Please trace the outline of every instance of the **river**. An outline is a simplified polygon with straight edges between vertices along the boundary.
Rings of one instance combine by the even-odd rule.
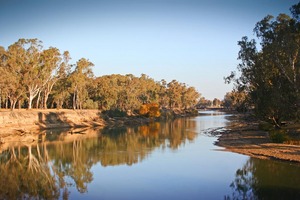
[[[261,160],[238,154],[225,151],[221,148],[214,145],[218,136],[209,134],[209,130],[222,128],[228,123],[226,114],[219,112],[206,112],[197,117],[189,118],[182,118],[167,122],[156,122],[146,125],[135,127],[124,127],[99,130],[85,129],[79,131],[59,130],[51,130],[40,134],[36,143],[23,145],[19,144],[12,144],[0,153],[0,199],[20,199],[24,198],[53,199],[144,199],[182,199],[186,200],[193,199],[300,199],[300,165],[270,160]]]

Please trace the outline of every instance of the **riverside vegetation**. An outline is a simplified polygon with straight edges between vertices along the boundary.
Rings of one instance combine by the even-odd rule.
[[[39,114],[46,117],[57,115],[53,126],[46,118],[42,127],[69,126],[76,123],[81,126],[85,124],[86,119],[82,119],[82,122],[75,121],[69,116],[67,124],[65,118],[66,116],[64,112],[71,113],[68,111],[55,111],[47,112],[47,108],[80,110],[85,109],[95,109],[102,112],[96,117],[93,110],[91,113],[93,120],[101,115],[105,120],[111,122],[110,118],[115,117],[124,117],[120,121],[126,121],[125,117],[130,116],[137,116],[149,118],[156,118],[161,116],[166,117],[177,115],[186,114],[186,110],[193,109],[198,101],[200,95],[194,87],[190,87],[183,83],[173,80],[168,83],[164,80],[156,81],[143,73],[139,78],[131,74],[123,75],[118,74],[106,75],[99,77],[95,77],[92,70],[94,64],[87,59],[82,58],[74,64],[70,63],[71,58],[68,50],[61,53],[59,49],[52,47],[43,50],[42,42],[37,39],[20,39],[7,48],[0,47],[0,108],[15,110],[15,108],[35,109],[40,109]],[[2,125],[8,124],[13,125],[20,124],[20,118],[13,120],[11,115],[7,121],[3,121]],[[34,116],[35,123],[41,124],[42,117]],[[73,117],[78,118],[77,114],[73,113]],[[99,124],[103,124],[101,120]]]
[[[238,65],[239,77],[236,72],[232,72],[225,80],[226,83],[234,82],[235,86],[232,92],[227,93],[224,98],[223,104],[225,108],[232,109],[246,113],[248,115],[236,116],[220,137],[217,145],[225,147],[231,151],[266,159],[277,159],[295,162],[300,162],[300,108],[300,44],[300,2],[290,8],[291,16],[284,14],[280,14],[275,18],[269,14],[255,25],[254,31],[260,44],[254,39],[249,40],[246,36],[237,44],[241,47],[237,58],[242,62]]]
[[[106,120],[113,122],[112,117],[141,116],[151,118],[159,117],[162,110],[165,117],[176,115],[186,115],[185,110],[193,109],[195,105],[206,104],[205,98],[199,99],[200,95],[195,88],[174,80],[168,83],[164,80],[156,81],[144,74],[138,77],[131,74],[123,75],[115,74],[95,77],[92,70],[94,64],[83,57],[74,64],[70,64],[70,56],[68,51],[61,53],[57,48],[51,47],[43,50],[42,42],[37,39],[20,39],[7,48],[0,47],[0,107],[13,110],[17,108],[44,109],[50,108],[79,110],[84,109],[97,109],[102,110]],[[259,46],[255,40],[244,37],[237,43],[240,47],[238,58],[241,62],[238,66],[240,77],[235,71],[225,78],[226,83],[235,82],[235,87],[232,92],[226,94],[222,103],[214,100],[216,105],[222,104],[224,108],[234,109],[244,112],[252,110],[259,121],[257,128],[266,131],[265,137],[274,142],[290,142],[290,137],[299,138],[300,100],[300,57],[299,53],[300,47],[300,2],[290,8],[292,16],[281,14],[275,18],[269,15],[256,24],[254,31],[260,42]],[[187,114],[196,114],[192,111]],[[123,118],[121,122],[127,121]]]
[[[299,124],[300,116],[300,53],[300,2],[290,8],[291,16],[284,14],[280,14],[275,18],[270,14],[257,23],[254,29],[256,35],[259,42],[259,45],[255,39],[249,39],[245,36],[238,43],[240,50],[238,54],[238,58],[241,62],[238,66],[240,77],[235,71],[225,78],[226,83],[234,82],[236,87],[233,91],[225,95],[224,102],[224,107],[233,107],[240,111],[253,110],[256,117],[261,121],[260,128],[268,131],[271,139],[275,142],[284,142],[288,137],[288,135],[299,134],[299,126],[294,124]]]
[[[90,126],[103,126],[109,124],[117,125],[124,124],[139,124],[147,122],[151,119],[158,118],[168,118],[178,116],[196,114],[194,107],[198,101],[200,95],[195,88],[174,80],[168,83],[164,80],[156,81],[143,73],[139,78],[131,74],[123,75],[118,74],[106,75],[99,77],[94,76],[92,68],[95,65],[87,59],[82,58],[74,64],[70,63],[71,58],[68,50],[61,53],[59,49],[52,47],[44,49],[41,42],[37,39],[20,39],[7,48],[0,47],[0,107],[2,110],[0,113],[2,121],[0,127],[6,132],[24,127],[30,128],[52,128],[67,127]],[[14,112],[8,112],[9,109]]]
[[[7,109],[24,108],[30,109],[35,108],[45,109],[49,108],[68,109],[99,109],[105,111],[114,111],[118,114],[139,110],[141,106],[145,104],[152,105],[157,104],[159,108],[182,109],[192,108],[197,102],[200,95],[194,87],[190,87],[183,83],[173,80],[168,83],[164,80],[156,81],[143,73],[139,78],[131,74],[123,75],[115,74],[95,77],[92,70],[94,64],[85,58],[82,58],[74,64],[70,64],[70,55],[68,51],[61,53],[59,49],[52,47],[43,50],[42,42],[37,39],[20,39],[7,48],[0,47],[0,106]]]

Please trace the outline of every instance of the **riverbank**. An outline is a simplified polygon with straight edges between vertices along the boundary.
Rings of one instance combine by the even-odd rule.
[[[133,115],[129,116],[115,117],[117,116],[102,113],[98,110],[77,110],[63,109],[59,110],[55,109],[49,109],[45,110],[41,109],[34,109],[30,110],[22,109],[13,111],[5,109],[0,109],[0,145],[9,142],[26,142],[35,141],[37,135],[48,129],[70,129],[71,133],[74,129],[81,128],[86,128],[101,129],[105,127],[115,127],[137,125],[145,124],[156,119],[150,119],[146,117]],[[166,119],[170,119],[178,117],[190,116],[195,115],[195,110],[181,110],[177,109],[169,110],[166,109],[161,111],[162,113],[161,118],[156,120]]]
[[[97,110],[66,110],[68,109],[57,110],[53,109],[41,110],[36,109],[30,110],[21,109],[12,111],[8,110],[0,110],[0,134],[7,133],[21,132],[32,131],[55,128],[85,127],[105,126],[106,122],[102,118],[100,112]]]
[[[246,155],[262,159],[273,159],[285,161],[292,162],[300,164],[300,144],[295,145],[292,141],[283,144],[273,143],[271,140],[268,132],[259,129],[259,122],[252,119],[242,117],[242,116],[237,115],[230,118],[230,122],[226,129],[227,130],[222,131],[220,136],[215,144],[218,146],[224,147],[226,151],[229,151]],[[300,125],[294,125],[286,128],[293,131],[295,135],[300,135]]]

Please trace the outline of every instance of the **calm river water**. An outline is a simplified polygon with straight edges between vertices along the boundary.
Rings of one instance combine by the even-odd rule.
[[[76,132],[65,131],[47,132],[40,135],[36,143],[29,143],[24,146],[13,144],[0,152],[0,199],[20,199],[24,198],[55,199],[128,199],[132,200],[165,199],[300,199],[300,166],[276,161],[268,161],[251,158],[247,156],[226,152],[213,144],[218,137],[207,134],[208,130],[224,127],[227,122],[225,113],[207,112],[205,114],[194,118],[177,119],[171,122],[158,122],[143,126],[97,130],[83,130]]]

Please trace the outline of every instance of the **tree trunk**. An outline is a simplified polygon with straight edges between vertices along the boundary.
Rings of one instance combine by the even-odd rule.
[[[6,97],[5,104],[5,108],[8,109],[8,97]]]
[[[39,105],[41,90],[40,92],[39,90],[37,99],[36,104],[36,109],[40,108],[39,107]]]
[[[21,109],[21,100],[18,100],[18,109]]]
[[[47,102],[50,92],[45,92],[43,102],[43,108],[46,109],[47,109]]]
[[[11,108],[12,112],[15,108],[16,102],[16,100],[14,100],[10,99]]]
[[[32,103],[33,99],[37,96],[40,90],[39,90],[37,86],[34,88],[29,88],[29,92],[28,105],[28,109],[32,109]]]
[[[54,85],[57,81],[59,79],[54,80],[53,82],[49,82],[46,86],[46,88],[44,92],[44,99],[43,103],[44,109],[47,109],[47,101],[50,94]]]
[[[76,107],[76,91],[74,91],[73,98],[73,108],[75,111]]]

